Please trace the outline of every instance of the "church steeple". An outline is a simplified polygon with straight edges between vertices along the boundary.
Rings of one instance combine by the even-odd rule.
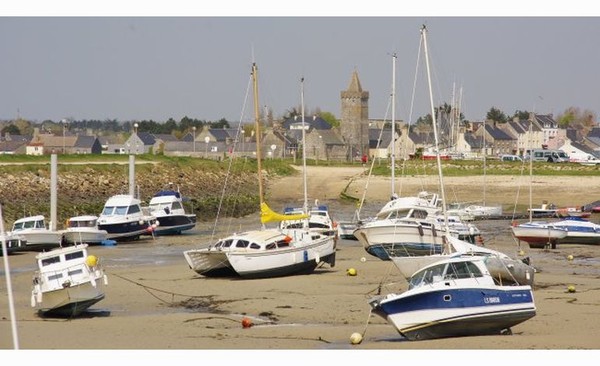
[[[341,92],[341,103],[342,109],[340,127],[340,131],[347,147],[347,158],[350,160],[356,158],[357,153],[360,156],[369,152],[368,123],[368,107],[369,91],[363,91],[356,69],[352,74],[350,82],[347,90]]]
[[[355,70],[352,75],[350,83],[347,90],[349,92],[361,92],[363,91],[359,80],[357,71]]]

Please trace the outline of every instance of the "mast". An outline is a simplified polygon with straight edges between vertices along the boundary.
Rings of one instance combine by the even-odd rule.
[[[445,193],[439,149],[439,142],[437,128],[436,116],[431,84],[431,80],[429,60],[427,41],[427,30],[425,25],[423,25],[421,32],[423,39],[428,82],[432,121],[434,134],[436,158],[437,162],[440,187],[440,191],[442,202],[442,209],[446,233],[449,233],[448,218],[447,214]]]
[[[529,175],[530,179],[529,186],[529,222],[532,222],[533,217],[532,210],[532,187],[533,183],[532,174],[533,159],[532,155],[533,151],[532,146],[532,127],[533,121],[530,117],[529,126]],[[535,117],[535,111],[534,113],[534,119]]]
[[[259,198],[261,205],[264,201],[263,192],[261,154],[261,146],[260,123],[259,111],[258,90],[258,82],[257,67],[255,62],[252,65],[253,88],[254,100],[255,124],[256,147],[257,161],[258,180],[259,190]]]
[[[395,145],[395,122],[396,124],[395,115],[395,88],[396,80],[395,82],[396,76],[395,74],[396,70],[396,61],[397,57],[396,53],[393,53],[392,56],[393,61],[392,66],[392,117],[392,141],[391,164],[391,197],[393,197],[395,193],[395,154],[396,150]]]
[[[301,79],[301,107],[302,129],[302,148],[303,170],[303,188],[304,192],[303,213],[308,215],[308,204],[307,183],[306,160],[306,147],[305,140],[306,136],[305,125],[304,100],[304,76]]]

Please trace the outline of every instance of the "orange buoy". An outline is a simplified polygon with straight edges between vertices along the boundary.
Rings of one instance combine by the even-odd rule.
[[[242,327],[245,328],[249,328],[253,326],[251,319],[244,317],[242,320]]]

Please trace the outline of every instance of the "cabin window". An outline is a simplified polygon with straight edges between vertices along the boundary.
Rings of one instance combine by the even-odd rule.
[[[42,266],[46,266],[55,263],[59,263],[60,261],[60,257],[58,256],[54,257],[53,257],[42,259]]]
[[[325,229],[329,228],[329,226],[324,224],[318,223],[309,223],[309,228],[327,228]]]
[[[79,251],[77,252],[69,253],[65,255],[65,259],[67,260],[71,260],[84,257],[84,255],[83,251]]]
[[[140,207],[137,205],[131,205],[133,206],[129,206],[127,213],[127,214],[131,214],[138,213],[141,211]]]
[[[35,228],[45,228],[44,222],[42,221],[36,221],[35,224]]]
[[[220,241],[215,244],[215,248],[219,248],[222,247],[223,243],[224,242]]]
[[[458,262],[449,264],[446,274],[446,278],[457,279],[469,278],[474,277],[481,277],[483,276],[477,266],[470,262]]]
[[[68,271],[68,276],[73,276],[84,273],[82,269],[76,269],[78,270]]]
[[[288,242],[284,240],[281,240],[277,242],[277,246],[278,248],[289,247],[289,242]]]
[[[182,207],[181,203],[177,202],[173,202],[172,205],[172,209],[174,210],[178,209],[182,209]]]
[[[233,243],[233,239],[228,240],[224,241],[222,246],[225,248],[226,248],[230,247]]]
[[[261,248],[258,244],[254,243],[251,243],[250,245],[250,249],[259,249]]]
[[[419,219],[425,219],[427,216],[427,212],[422,210],[414,210],[411,216],[411,217]]]
[[[114,206],[106,206],[103,210],[102,215],[109,216],[107,215],[112,215],[113,212],[115,208]]]
[[[277,246],[275,242],[274,243],[270,243],[265,246],[266,251],[267,250],[271,250],[276,248]]]
[[[59,274],[56,274],[48,276],[48,280],[50,281],[59,279],[63,277],[62,273],[57,273]]]
[[[244,240],[238,240],[236,244],[236,247],[239,248],[244,248],[248,247],[249,243],[248,241]]]
[[[127,206],[116,206],[114,214],[117,215],[125,215],[127,212]]]

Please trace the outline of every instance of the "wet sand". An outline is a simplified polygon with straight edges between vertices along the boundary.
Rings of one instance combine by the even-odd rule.
[[[512,335],[465,337],[413,342],[406,341],[383,319],[370,315],[367,299],[378,292],[406,290],[406,282],[391,263],[369,256],[356,241],[339,240],[335,267],[324,266],[307,275],[255,280],[201,277],[189,269],[182,255],[184,250],[207,245],[213,223],[199,223],[196,229],[183,236],[148,239],[112,247],[92,247],[89,252],[101,258],[109,280],[105,299],[93,306],[87,315],[74,319],[39,318],[29,305],[35,253],[26,252],[9,256],[11,270],[20,348],[32,350],[383,350],[580,350],[568,357],[589,357],[589,350],[600,350],[600,256],[600,246],[563,245],[553,250],[529,249],[526,244],[518,245],[510,235],[510,220],[500,221],[479,221],[475,223],[485,234],[487,246],[516,257],[522,249],[537,269],[534,289],[537,311],[536,317],[514,327]],[[347,187],[348,192],[361,195],[366,183],[361,168],[331,168],[317,167],[309,170],[309,195],[329,204],[336,218],[351,218],[356,205],[338,200],[339,194]],[[600,180],[583,178],[538,179],[545,190],[554,193],[544,198],[561,206],[594,201]],[[267,191],[272,207],[299,200],[303,178],[297,176],[271,182]],[[0,286],[0,350],[13,348],[5,278],[3,268]],[[514,204],[517,184],[508,176],[486,185],[489,200],[508,206]],[[375,210],[388,198],[390,180],[385,178],[370,178],[365,209]],[[447,180],[446,186],[452,185],[457,197],[474,195],[473,183],[477,178]],[[248,217],[221,223],[224,232],[258,225],[258,217]],[[405,182],[404,189],[422,190],[422,179],[414,178],[411,183]],[[365,333],[361,345],[351,345],[349,339],[353,332]],[[240,323],[243,317],[249,317],[255,326],[244,329]],[[357,276],[346,275],[349,268],[357,269]],[[523,188],[524,202],[528,201],[528,188]],[[571,284],[576,287],[576,293],[566,291]]]

